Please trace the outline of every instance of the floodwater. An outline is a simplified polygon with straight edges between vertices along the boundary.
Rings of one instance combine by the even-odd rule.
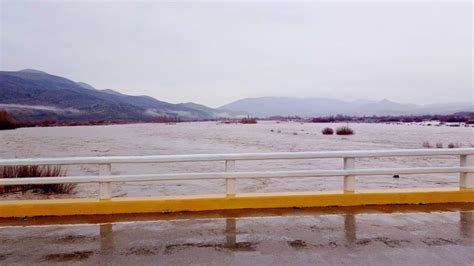
[[[451,143],[465,147],[474,147],[474,128],[459,127],[375,124],[350,124],[357,134],[350,136],[325,136],[320,133],[325,126],[335,128],[346,124],[324,124],[268,121],[253,125],[231,124],[221,124],[213,122],[166,124],[146,124],[37,128],[25,128],[9,131],[0,131],[0,158],[69,157],[82,156],[131,155],[159,155],[215,153],[317,151],[342,150],[362,150],[422,148],[422,143],[427,141],[434,145],[441,142],[445,148]],[[198,180],[192,181],[113,184],[113,196],[120,197],[203,194],[223,193],[225,189],[223,180]],[[326,190],[340,190],[342,186],[342,176],[322,178],[258,179],[237,181],[237,192],[321,191]],[[458,186],[458,174],[443,174],[441,175],[424,175],[402,176],[398,179],[388,176],[357,177],[357,189],[373,189]],[[285,160],[236,162],[236,171],[294,170],[315,169],[342,169],[342,159],[320,159],[316,160]],[[113,174],[134,174],[180,172],[208,172],[224,170],[224,162],[205,162],[201,163],[147,164],[113,165]],[[452,156],[438,156],[434,157],[421,157],[356,159],[356,168],[459,166],[459,158]],[[36,198],[93,197],[97,196],[98,186],[93,184],[79,185],[74,195],[37,195],[30,193],[19,193],[0,196],[0,198],[17,199]],[[68,175],[97,175],[97,166],[68,167]]]

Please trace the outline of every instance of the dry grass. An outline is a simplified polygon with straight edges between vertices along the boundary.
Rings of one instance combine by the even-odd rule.
[[[244,124],[257,124],[257,119],[255,118],[246,117],[248,118],[243,118],[239,120],[239,123]]]
[[[447,147],[450,148],[458,148],[462,147],[462,144],[460,143],[449,143]]]
[[[422,147],[427,148],[431,148],[435,147],[440,149],[443,148],[443,144],[440,142],[437,143],[433,146],[429,141],[425,141],[422,143]],[[446,147],[451,149],[454,148],[459,148],[463,147],[462,143],[449,143]]]
[[[331,128],[327,127],[323,129],[322,132],[323,135],[332,135],[334,134],[334,130]]]
[[[353,135],[354,133],[354,132],[351,128],[347,126],[342,126],[344,127],[340,127],[336,129],[336,134],[339,135]]]
[[[16,178],[39,177],[37,178],[46,177],[52,177],[65,176],[66,173],[67,172],[60,167],[42,166],[5,166],[0,168],[0,178]],[[24,185],[0,186],[0,193],[13,192],[20,191],[35,190],[40,192],[49,194],[50,193],[63,194],[72,192],[76,186],[75,184],[46,184],[42,185]]]
[[[422,147],[427,148],[432,148],[433,146],[429,143],[431,142],[425,141],[422,143]]]

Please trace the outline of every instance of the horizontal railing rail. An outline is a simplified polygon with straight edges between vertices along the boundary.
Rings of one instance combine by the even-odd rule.
[[[456,149],[411,149],[389,150],[340,151],[295,152],[256,153],[218,154],[201,154],[179,155],[164,155],[142,156],[111,156],[89,157],[44,158],[14,159],[0,159],[0,166],[29,165],[67,165],[90,164],[108,164],[106,163],[119,164],[148,163],[166,163],[189,162],[221,161],[232,160],[236,161],[243,160],[276,160],[299,159],[315,159],[348,158],[392,157],[411,156],[438,156],[461,155],[474,155],[474,148],[460,148]]]
[[[433,174],[460,173],[460,187],[464,189],[474,189],[474,148],[464,148],[460,149],[416,149],[394,150],[350,151],[304,152],[263,153],[222,154],[169,155],[149,156],[115,156],[93,157],[53,158],[11,159],[0,159],[0,166],[47,165],[68,165],[91,164],[99,165],[99,176],[36,177],[20,178],[0,178],[0,186],[15,185],[50,184],[75,183],[100,183],[100,199],[110,199],[112,195],[111,183],[120,182],[137,182],[184,180],[226,179],[226,195],[235,196],[235,180],[240,179],[267,178],[291,178],[344,176],[344,192],[355,192],[355,176],[365,176],[401,174]],[[204,161],[224,161],[226,172],[190,173],[139,174],[131,175],[112,175],[111,168],[113,164],[146,163],[191,162],[201,162]],[[325,159],[328,158],[340,158],[344,159],[343,170],[305,170],[283,171],[235,172],[235,162],[241,160],[274,160],[297,159]],[[434,167],[400,168],[355,169],[355,158],[384,157],[401,157],[404,156],[460,156],[460,167]]]
[[[296,171],[251,172],[217,172],[195,173],[179,173],[157,174],[125,175],[93,176],[50,177],[41,177],[0,179],[0,185],[22,185],[45,184],[76,183],[124,182],[166,181],[181,180],[187,180],[226,179],[230,178],[235,179],[273,178],[293,178],[316,177],[351,176],[371,176],[380,175],[403,174],[417,175],[418,174],[461,173],[469,173],[474,172],[474,167],[426,167],[422,168],[402,168],[380,169],[344,170],[318,170]]]

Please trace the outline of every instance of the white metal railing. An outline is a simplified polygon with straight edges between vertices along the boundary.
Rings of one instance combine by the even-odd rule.
[[[460,188],[474,189],[474,148],[461,148],[459,149],[416,149],[394,150],[350,151],[264,153],[220,154],[170,155],[144,156],[117,156],[95,157],[49,158],[13,159],[0,159],[0,166],[43,165],[99,165],[99,175],[92,176],[42,177],[0,179],[0,186],[11,185],[46,184],[75,183],[98,183],[100,187],[100,199],[110,199],[112,195],[111,184],[115,182],[132,182],[176,180],[226,179],[226,195],[231,196],[235,195],[235,185],[236,179],[266,178],[288,178],[334,176],[344,176],[344,192],[354,192],[356,184],[355,176],[403,174],[425,174],[460,173]],[[112,164],[153,163],[204,162],[204,161],[225,161],[225,172],[191,173],[143,174],[125,175],[112,175]],[[306,170],[251,172],[235,172],[235,162],[242,160],[276,160],[299,159],[322,159],[325,158],[343,158],[343,170]],[[382,157],[403,157],[405,156],[459,156],[461,164],[457,167],[428,167],[406,168],[355,169],[355,158]]]

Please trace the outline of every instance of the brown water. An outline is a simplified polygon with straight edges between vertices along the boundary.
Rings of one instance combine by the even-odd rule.
[[[156,155],[218,153],[312,151],[337,150],[357,150],[419,148],[425,140],[433,144],[440,142],[446,147],[450,143],[458,143],[466,147],[474,146],[474,128],[456,127],[435,127],[411,125],[365,124],[350,124],[357,134],[350,136],[325,136],[320,133],[323,127],[329,126],[334,128],[344,124],[324,124],[285,122],[261,122],[256,125],[220,124],[212,122],[180,123],[175,125],[157,124],[149,124],[40,128],[26,128],[0,132],[0,158],[67,157],[76,156],[135,155]],[[115,184],[113,196],[137,196],[224,193],[224,180]],[[326,178],[302,178],[238,180],[237,185],[237,192],[315,191],[330,190],[339,190],[342,186],[342,177],[328,177]],[[357,189],[368,189],[458,186],[458,175],[433,175],[402,176],[398,179],[387,176],[358,177]],[[341,169],[343,159],[325,159],[323,160],[306,160],[237,162],[236,171],[266,170]],[[113,174],[134,173],[199,172],[224,171],[224,162],[206,162],[202,163],[120,165],[113,165]],[[459,166],[459,159],[453,156],[364,159],[356,159],[356,167],[361,168],[449,166]],[[97,185],[80,185],[72,197],[95,197],[97,193]],[[80,166],[68,168],[68,175],[91,175],[97,173],[97,166]],[[30,193],[22,194],[1,195],[2,198],[63,197],[71,197],[67,195],[42,196]]]

